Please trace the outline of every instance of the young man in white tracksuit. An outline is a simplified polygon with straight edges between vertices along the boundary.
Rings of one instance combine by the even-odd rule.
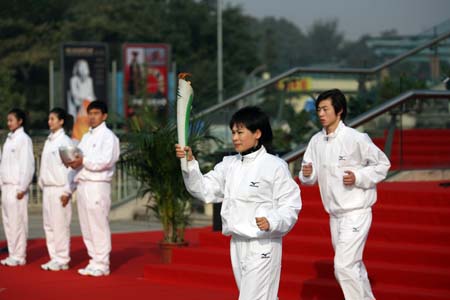
[[[88,253],[91,258],[89,264],[84,268],[78,270],[78,274],[93,276],[105,276],[110,274],[110,268],[111,236],[108,217],[111,203],[111,181],[115,170],[115,166],[120,154],[120,149],[119,140],[111,130],[107,128],[105,122],[107,118],[107,107],[105,103],[97,100],[90,103],[87,109],[90,127],[89,132],[85,134],[78,146],[84,154],[68,164],[77,172],[74,178],[77,190],[77,206],[79,215],[79,219],[83,237]]]
[[[31,138],[25,133],[24,128],[26,120],[26,113],[20,109],[13,109],[8,113],[7,122],[10,132],[3,146],[3,151],[0,166],[0,182],[2,193],[2,217],[4,229],[7,241],[9,256],[0,261],[2,265],[14,267],[26,264],[26,251],[28,231],[28,213],[27,209],[28,201],[28,190],[33,178],[35,167],[32,142]]]
[[[187,150],[188,171],[183,173],[184,182],[188,191],[196,198],[208,203],[215,202],[223,202],[221,211],[223,230],[223,234],[232,236],[230,248],[231,261],[234,275],[239,291],[239,300],[273,300],[277,299],[281,267],[282,245],[282,238],[295,225],[301,206],[300,189],[292,178],[285,162],[279,158],[267,152],[272,140],[272,133],[267,115],[256,107],[245,107],[234,114],[230,122],[230,127],[232,131],[232,139],[235,149],[239,154],[232,156],[227,156],[211,171],[203,176],[200,171],[199,164],[194,158],[190,147],[182,148],[176,144],[176,152],[179,159],[185,156]]]
[[[54,108],[49,112],[48,123],[51,132],[45,143],[41,157],[40,172],[38,183],[43,192],[43,218],[47,249],[51,260],[41,266],[42,270],[58,271],[63,270],[67,270],[70,259],[70,226],[72,211],[68,196],[64,192],[69,182],[68,178],[69,170],[62,162],[59,153],[59,148],[73,145],[72,140],[66,135],[63,127],[68,117],[67,113],[62,108]]]
[[[375,299],[372,292],[366,269],[362,260],[364,247],[367,239],[372,219],[371,207],[376,203],[376,184],[385,178],[390,167],[390,162],[383,152],[375,145],[367,135],[346,126],[343,122],[347,113],[345,97],[341,91],[334,89],[321,93],[316,100],[316,108],[323,130],[312,137],[304,156],[299,176],[302,183],[307,184],[314,184],[318,179],[322,201],[325,209],[330,216],[330,227],[333,247],[335,252],[334,263],[335,276],[340,285],[346,300],[371,300]]]

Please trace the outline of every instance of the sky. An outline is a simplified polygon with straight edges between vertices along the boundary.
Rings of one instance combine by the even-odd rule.
[[[324,21],[338,19],[338,31],[344,34],[345,38],[349,40],[356,40],[364,34],[375,36],[386,30],[396,29],[400,35],[414,35],[429,29],[438,24],[450,19],[450,0],[223,0],[224,4],[242,5],[244,13],[258,18],[267,16],[282,17],[296,24],[304,33],[316,21],[320,20]]]

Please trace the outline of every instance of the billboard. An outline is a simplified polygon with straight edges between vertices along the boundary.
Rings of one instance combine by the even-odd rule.
[[[102,43],[67,43],[62,45],[61,54],[61,62],[63,78],[63,95],[65,95],[65,102],[66,110],[74,117],[74,124],[72,132],[72,138],[76,140],[80,140],[84,133],[88,132],[89,126],[87,112],[87,107],[91,101],[98,100],[104,101],[108,103],[107,92],[108,51],[107,45]]]
[[[143,44],[123,44],[124,88],[124,109],[127,116],[131,116],[141,108],[145,106],[154,108],[154,112],[166,114],[168,110],[168,75],[170,59],[170,46],[167,44],[156,44],[147,43]]]

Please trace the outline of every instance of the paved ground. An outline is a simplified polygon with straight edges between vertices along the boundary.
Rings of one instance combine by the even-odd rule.
[[[151,218],[148,220],[136,220],[110,221],[111,233],[128,232],[136,232],[162,230],[162,228],[159,222],[155,218]],[[44,238],[43,222],[42,211],[40,207],[29,207],[29,239],[40,238]],[[212,218],[202,215],[194,213],[192,216],[192,227],[198,227],[212,225]],[[74,208],[71,225],[71,236],[81,236],[80,227],[76,210]],[[5,237],[2,220],[0,212],[0,221],[1,225],[0,234],[0,240],[5,240]]]

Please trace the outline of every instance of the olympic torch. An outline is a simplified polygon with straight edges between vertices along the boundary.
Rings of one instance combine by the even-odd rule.
[[[186,80],[186,77],[191,75],[188,73],[180,73],[178,76],[177,103],[177,123],[178,143],[181,147],[185,147],[188,142],[189,130],[189,125],[190,115],[193,97],[193,90],[190,82]],[[187,162],[186,158],[181,158],[181,168],[183,171],[187,171]]]

